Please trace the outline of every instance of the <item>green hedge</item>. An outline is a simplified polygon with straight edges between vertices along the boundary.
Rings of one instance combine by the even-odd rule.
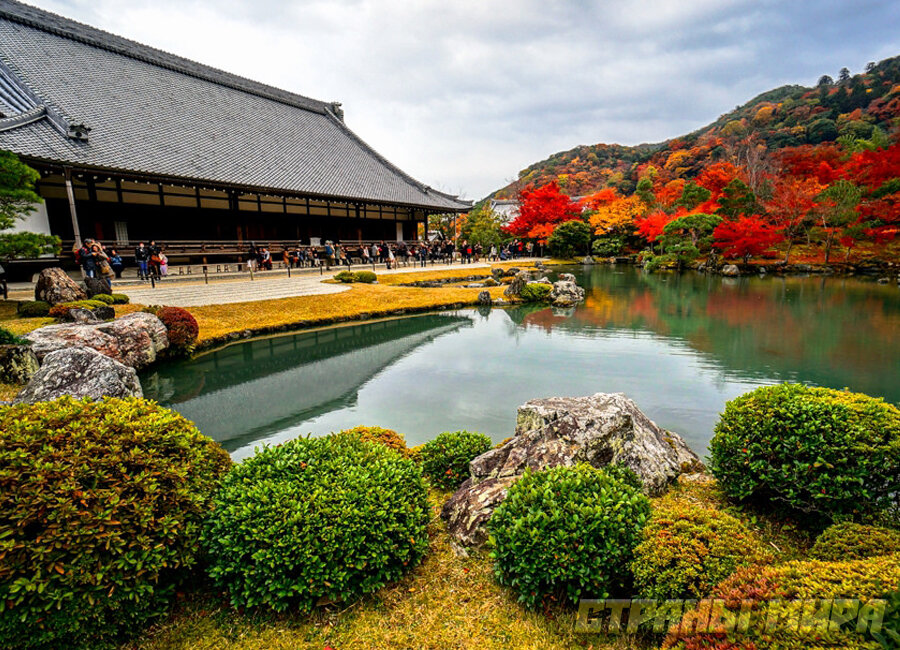
[[[728,402],[710,443],[711,469],[728,497],[790,512],[827,518],[839,515],[852,516],[879,511],[894,505],[900,492],[900,410],[882,400],[859,394],[794,384],[760,388]]]
[[[17,304],[17,313],[21,318],[44,317],[48,316],[51,308],[51,306],[48,302],[42,301],[23,301]]]
[[[112,305],[115,304],[115,300],[112,295],[106,294],[95,294],[92,298],[92,300],[100,301],[108,305]]]
[[[765,563],[771,559],[763,550],[759,540],[743,523],[731,515],[714,509],[678,503],[655,509],[648,524],[643,530],[643,540],[635,550],[635,559],[632,566],[637,590],[641,597],[656,599],[699,598],[709,595],[715,585],[733,573],[738,567]]]
[[[340,602],[376,590],[397,579],[418,562],[426,551],[429,514],[426,488],[418,466],[393,451],[355,435],[339,434],[321,438],[296,439],[277,447],[266,447],[232,469],[215,499],[215,507],[204,528],[203,541],[210,554],[209,572],[216,584],[227,590],[235,607],[267,606],[280,612],[292,606],[306,612],[322,599]]]
[[[197,561],[201,523],[220,478],[231,464],[228,454],[180,415],[139,398],[80,401],[64,398],[53,402],[0,407],[0,647],[95,647],[110,639],[142,631],[148,620],[164,612],[172,599],[177,583]]]
[[[28,340],[15,334],[4,327],[0,326],[0,345],[27,345],[31,343]]]
[[[536,607],[548,600],[576,602],[581,598],[605,598],[613,594],[621,596],[630,580],[629,566],[642,529],[650,514],[650,501],[636,488],[605,472],[586,465],[559,467],[533,473],[528,471],[510,487],[506,499],[498,506],[488,523],[496,576],[501,585],[511,587],[526,606]]]
[[[114,293],[111,296],[115,305],[129,304],[130,298],[126,294]]]
[[[365,440],[379,444],[395,451],[405,457],[409,455],[409,450],[402,435],[393,430],[374,426],[358,426],[340,432],[343,434],[356,435]]]
[[[833,561],[855,560],[895,553],[900,553],[900,531],[876,526],[865,525],[849,522],[841,522],[826,529],[816,540],[810,552],[811,557],[818,560]]]
[[[355,282],[366,283],[372,283],[376,281],[377,277],[375,273],[371,271],[358,271],[353,274]]]
[[[544,302],[549,301],[553,286],[546,283],[528,283],[522,287],[519,296],[524,302]]]
[[[462,430],[455,432],[444,432],[421,447],[417,455],[422,465],[423,472],[433,485],[445,490],[456,490],[469,476],[469,463],[475,458],[491,449],[491,440],[484,434]]]
[[[350,271],[345,270],[339,272],[334,275],[334,279],[340,282],[345,283],[350,283],[354,282],[354,273]]]

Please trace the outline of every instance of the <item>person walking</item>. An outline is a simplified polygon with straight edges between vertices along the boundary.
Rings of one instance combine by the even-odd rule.
[[[91,256],[94,260],[97,273],[106,283],[108,289],[111,293],[111,284],[114,273],[110,264],[110,259],[108,255],[100,244],[95,242],[91,246]]]
[[[387,269],[389,270],[395,267],[395,257],[393,249],[390,247],[386,246],[387,254]]]

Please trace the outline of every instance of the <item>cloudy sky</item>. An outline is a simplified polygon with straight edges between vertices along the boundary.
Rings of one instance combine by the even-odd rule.
[[[856,73],[867,63],[900,54],[900,2],[869,0],[628,0],[562,1],[510,0],[27,0],[34,5],[204,63],[321,100],[343,102],[348,125],[395,164],[431,186],[477,200],[511,180],[527,165],[579,144],[656,142],[696,129],[763,91],[787,83],[813,85],[821,74],[835,75],[843,65]]]

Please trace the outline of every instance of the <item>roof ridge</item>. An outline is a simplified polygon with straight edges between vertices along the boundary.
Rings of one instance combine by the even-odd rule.
[[[0,16],[23,25],[79,42],[173,71],[310,111],[322,114],[327,114],[332,103],[314,99],[259,82],[140,43],[42,9],[13,0],[0,0]]]
[[[331,109],[326,109],[325,114],[336,123],[338,127],[344,131],[350,138],[383,164],[407,182],[421,191],[426,194],[435,194],[439,196],[465,204],[465,203],[472,204],[472,202],[461,199],[456,195],[443,192],[435,189],[417,180],[402,170],[382,155],[352,130],[346,124],[342,119],[333,113]]]

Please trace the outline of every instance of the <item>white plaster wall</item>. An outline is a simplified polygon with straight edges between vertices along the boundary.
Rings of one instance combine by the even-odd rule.
[[[46,207],[46,203],[42,202],[35,205],[35,210],[25,216],[25,218],[16,220],[11,232],[30,232],[51,235],[49,220]]]

